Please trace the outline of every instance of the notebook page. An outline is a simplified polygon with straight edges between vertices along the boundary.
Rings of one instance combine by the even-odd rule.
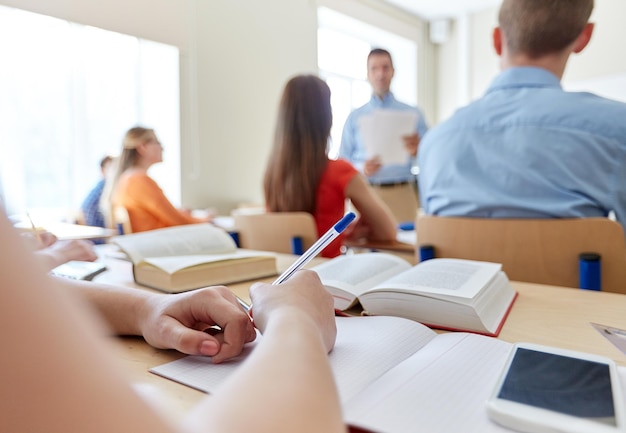
[[[400,318],[378,316],[374,317],[337,317],[338,334],[335,347],[329,357],[338,388],[341,402],[345,402],[360,392],[371,382],[398,363],[405,359],[425,345],[437,335],[432,330],[416,322]],[[231,374],[235,371],[240,363],[251,351],[261,337],[259,335],[257,342],[247,345],[242,354],[233,361],[215,365],[211,363],[210,358],[199,356],[190,356],[150,369],[151,372],[205,392],[212,392]]]
[[[488,418],[485,404],[505,363],[512,344],[500,340],[472,334],[450,333],[439,335],[423,349],[381,378],[358,396],[344,405],[346,421],[351,424],[386,433],[402,433],[421,432],[438,433],[461,432],[493,433],[510,431],[491,422]]]

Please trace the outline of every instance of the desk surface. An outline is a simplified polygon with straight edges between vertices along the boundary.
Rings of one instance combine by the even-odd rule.
[[[597,292],[518,282],[511,282],[519,294],[498,338],[511,342],[530,342],[599,354],[613,359],[620,365],[626,365],[626,356],[591,326],[591,322],[626,329],[626,296],[621,294]],[[164,394],[173,416],[179,416],[200,400],[205,394],[195,390],[149,373],[147,369],[185,356],[175,351],[154,349],[138,337],[111,338],[113,345],[117,348],[124,367],[129,373],[131,380],[152,385]],[[129,262],[104,258],[109,270],[96,277],[96,281],[118,284],[133,287],[139,287],[133,282]],[[228,286],[243,299],[249,299],[248,291],[251,281]],[[292,255],[277,255],[279,270],[286,269],[294,259]]]

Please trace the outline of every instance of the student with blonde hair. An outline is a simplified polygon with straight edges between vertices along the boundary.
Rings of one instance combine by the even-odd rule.
[[[324,233],[343,216],[348,198],[360,216],[348,237],[366,237],[371,240],[391,241],[396,238],[396,225],[390,210],[373,191],[363,176],[346,160],[332,160],[328,158],[327,149],[332,123],[329,87],[324,81],[314,75],[298,75],[287,82],[280,102],[273,148],[265,170],[264,187],[266,206],[270,212],[284,212],[303,211],[314,215],[319,235]],[[323,257],[332,257],[339,255],[343,236],[340,236],[321,253]]]
[[[128,213],[133,232],[138,232],[186,224],[209,222],[211,218],[193,218],[189,211],[178,209],[172,205],[156,182],[148,174],[148,169],[154,164],[162,162],[163,148],[153,129],[136,126],[128,130],[123,141],[122,152],[118,160],[114,175],[111,181],[109,203],[112,209],[118,206],[125,208]]]

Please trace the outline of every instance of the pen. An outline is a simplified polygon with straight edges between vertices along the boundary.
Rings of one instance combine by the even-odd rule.
[[[274,285],[280,284],[288,279],[322,251],[325,248],[353,222],[356,216],[353,212],[348,212],[323,235],[308,249],[284,272],[271,284]],[[237,297],[238,302],[246,312],[251,313],[252,306]]]
[[[28,212],[26,212],[26,215],[28,219],[29,220],[34,234],[40,246],[43,244],[41,236]]]
[[[295,262],[273,282],[272,285],[280,284],[288,279],[322,251],[326,247],[350,225],[356,216],[353,212],[350,212],[345,215],[323,235],[308,249],[302,254],[296,262]]]

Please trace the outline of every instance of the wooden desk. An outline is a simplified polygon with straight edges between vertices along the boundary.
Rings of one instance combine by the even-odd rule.
[[[397,239],[390,241],[372,241],[365,239],[355,241],[351,240],[344,240],[344,247],[356,253],[378,251],[388,253],[399,256],[412,264],[417,264],[418,260],[416,253],[416,236],[415,231],[398,231]]]
[[[519,295],[498,338],[511,342],[525,341],[600,354],[613,359],[620,365],[626,366],[626,356],[601,335],[591,326],[590,322],[626,329],[626,295],[588,291],[518,282],[512,282],[514,288],[518,291]],[[180,416],[200,400],[206,394],[149,373],[150,368],[185,356],[173,350],[158,350],[151,347],[140,338],[111,338],[113,345],[117,348],[124,368],[129,372],[131,380],[152,385],[162,392],[167,400],[173,416]],[[110,270],[96,277],[96,280],[136,287],[130,273],[130,263],[118,260],[106,260]],[[229,285],[233,292],[244,299],[249,299],[247,291],[251,282]],[[279,269],[285,269],[294,260],[294,256],[279,255]]]

